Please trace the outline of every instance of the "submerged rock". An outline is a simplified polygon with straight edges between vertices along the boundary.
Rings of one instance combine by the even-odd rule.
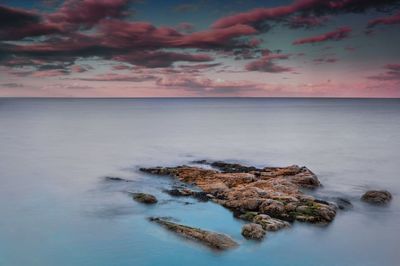
[[[132,193],[132,198],[136,201],[140,202],[141,203],[150,204],[154,204],[158,202],[157,198],[154,196],[150,194],[142,193]]]
[[[207,163],[222,170],[222,172],[210,169],[205,169],[200,167],[186,166],[146,168],[141,168],[141,171],[158,175],[166,175],[174,177],[185,183],[196,185],[198,187],[215,202],[233,211],[235,215],[239,217],[248,212],[254,212],[258,214],[265,214],[273,218],[290,222],[295,220],[304,222],[315,223],[328,223],[332,221],[336,214],[336,207],[327,202],[319,200],[302,192],[301,188],[316,188],[321,185],[316,175],[306,167],[300,167],[295,165],[286,167],[271,167],[259,168],[221,162],[212,163],[208,162]],[[280,226],[271,226],[271,228],[280,228]]]
[[[261,225],[254,223],[249,223],[251,224],[246,224],[242,227],[242,231],[241,234],[246,238],[251,239],[260,240],[265,237],[266,232]]]
[[[148,219],[153,222],[157,223],[161,225],[167,229],[179,235],[188,239],[194,240],[200,243],[208,246],[215,249],[224,250],[236,247],[238,244],[230,237],[224,234],[212,232],[197,228],[191,227],[173,222],[169,220],[162,218],[152,217]]]
[[[360,198],[364,201],[368,203],[375,204],[379,205],[386,204],[392,199],[392,197],[391,193],[385,190],[377,191],[379,190],[370,190],[363,194],[364,195]]]
[[[126,182],[133,182],[130,180],[124,179],[119,177],[107,176],[106,175],[105,180],[109,181],[113,181]]]

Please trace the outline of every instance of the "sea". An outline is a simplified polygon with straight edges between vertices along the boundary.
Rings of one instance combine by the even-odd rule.
[[[103,99],[33,98],[0,98],[0,266],[30,266],[131,265],[136,266],[223,265],[307,265],[398,266],[400,262],[400,99],[272,98],[121,98]],[[263,241],[244,240],[240,232],[244,222],[235,218],[229,210],[211,202],[198,202],[194,199],[172,197],[162,192],[173,184],[172,178],[151,176],[140,172],[139,167],[183,165],[199,159],[222,160],[260,167],[297,165],[306,166],[318,176],[323,186],[312,193],[319,198],[345,198],[352,202],[353,208],[338,211],[336,219],[326,226],[295,223],[289,229],[268,233]],[[153,216],[171,217],[184,224],[231,235],[241,246],[225,252],[212,250],[197,243],[178,236],[147,220]],[[372,206],[360,201],[361,194],[370,189],[385,189],[392,193],[393,199],[388,206]],[[154,194],[159,200],[158,204],[150,206],[133,201],[130,192],[142,192]],[[124,178],[132,182],[106,181],[107,176]]]

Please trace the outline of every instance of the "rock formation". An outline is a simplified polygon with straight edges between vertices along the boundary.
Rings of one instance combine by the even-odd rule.
[[[250,212],[255,215],[250,221],[261,225],[266,230],[277,230],[288,226],[288,222],[299,221],[313,223],[330,223],[336,215],[336,209],[335,205],[317,199],[303,192],[301,188],[314,189],[321,186],[317,176],[307,168],[294,165],[286,167],[269,167],[259,168],[221,162],[212,163],[202,160],[194,163],[208,164],[216,169],[208,169],[200,167],[190,166],[142,168],[140,170],[149,174],[171,176],[187,184],[195,185],[203,191],[208,198],[221,205],[233,211],[237,217],[242,218]],[[183,191],[173,191],[180,195]],[[185,191],[187,195],[192,192]]]
[[[148,219],[164,227],[168,230],[173,232],[185,238],[193,240],[210,247],[215,249],[224,250],[236,247],[238,244],[230,237],[224,234],[203,230],[204,229],[195,228],[173,222],[167,219],[163,218],[152,217]]]

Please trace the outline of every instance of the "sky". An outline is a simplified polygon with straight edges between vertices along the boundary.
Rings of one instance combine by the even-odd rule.
[[[0,0],[0,97],[371,97],[400,98],[400,0],[223,0],[219,1],[203,0],[196,1],[162,0]]]

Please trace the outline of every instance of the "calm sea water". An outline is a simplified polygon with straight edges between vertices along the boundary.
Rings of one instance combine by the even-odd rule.
[[[304,99],[0,99],[0,265],[137,265],[372,265],[400,265],[400,139],[400,100]],[[240,236],[241,221],[234,219],[229,211],[213,203],[196,203],[188,206],[159,192],[170,185],[170,179],[147,176],[137,171],[138,166],[171,165],[186,163],[195,159],[232,160],[258,166],[283,166],[293,164],[306,165],[316,173],[324,185],[317,193],[323,196],[341,196],[350,199],[354,205],[353,210],[339,212],[334,222],[326,228],[296,223],[291,229],[269,234],[263,242],[246,241]],[[145,219],[150,216],[173,216],[183,223],[229,234],[241,244],[239,248],[226,252],[216,252],[175,236]],[[369,188],[382,188],[390,190],[395,197],[388,207],[372,207],[359,202],[360,195]],[[153,193],[161,199],[157,206],[143,206],[132,201],[126,191],[141,191]],[[128,183],[104,182],[105,175],[119,176],[134,181]]]

